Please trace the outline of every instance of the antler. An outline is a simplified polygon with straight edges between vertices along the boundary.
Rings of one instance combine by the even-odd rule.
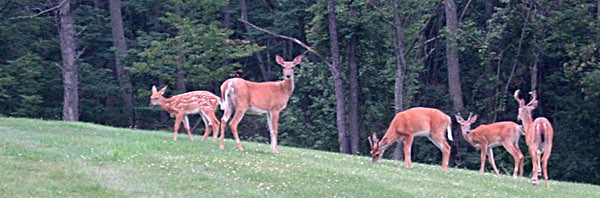
[[[472,112],[470,113],[469,114],[467,121],[471,121],[470,120],[472,116]]]
[[[519,94],[520,90],[519,89],[515,91],[514,96],[515,99],[520,106],[521,104],[521,102],[519,98]]]
[[[368,136],[368,141],[370,145],[371,150],[373,147],[373,143],[370,136],[369,138]]]
[[[535,90],[528,93],[532,96],[532,98],[528,104],[527,105],[527,106],[531,105],[535,100],[536,102],[536,92]]]
[[[376,133],[374,133],[373,132],[372,137],[369,138],[369,141],[371,145],[371,148],[373,148],[373,146],[378,144],[379,142],[378,138],[377,137]]]

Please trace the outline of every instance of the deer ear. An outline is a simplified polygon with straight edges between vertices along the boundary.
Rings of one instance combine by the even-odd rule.
[[[459,115],[461,114],[455,114],[455,117],[456,119],[459,123],[464,121],[464,119]]]
[[[276,63],[282,66],[285,66],[284,63],[285,62],[283,58],[281,57],[282,56],[276,55],[275,60],[276,58]]]
[[[299,55],[295,57],[293,61],[293,65],[295,65],[299,64],[302,60],[302,56],[300,55]]]
[[[385,137],[383,138],[382,139],[380,145],[384,146],[382,145],[388,145],[388,139],[389,138]]]
[[[475,122],[477,119],[477,115],[474,115],[474,117],[473,115],[469,121],[471,124]]]
[[[166,86],[162,88],[159,92],[162,94],[164,94],[167,88],[167,86]]]
[[[154,86],[152,86],[152,92],[153,94],[157,92],[157,88]]]

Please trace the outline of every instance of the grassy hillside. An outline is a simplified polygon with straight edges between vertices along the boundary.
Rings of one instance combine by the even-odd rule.
[[[448,173],[443,174],[439,166],[416,164],[411,168],[406,168],[399,162],[384,160],[378,165],[370,164],[370,158],[344,155],[311,150],[283,147],[280,154],[271,154],[269,145],[244,142],[246,150],[242,152],[236,150],[233,141],[226,141],[226,150],[220,150],[215,142],[190,141],[183,134],[177,142],[171,141],[172,133],[114,128],[90,124],[8,118],[0,118],[0,195],[11,197],[61,197],[65,196],[84,197],[227,197],[427,197],[489,197],[600,197],[600,186],[551,181],[551,188],[531,187],[529,178],[513,179],[509,176],[482,175],[476,171],[457,169],[449,169]]]

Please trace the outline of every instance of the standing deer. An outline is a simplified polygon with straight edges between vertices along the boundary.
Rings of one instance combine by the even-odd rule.
[[[537,107],[538,103],[535,91],[529,93],[532,97],[531,101],[525,105],[525,99],[519,99],[519,94],[520,90],[515,90],[514,97],[519,104],[518,115],[518,119],[522,121],[525,133],[525,138],[532,161],[532,184],[535,186],[538,182],[538,175],[543,170],[543,174],[545,181],[545,186],[549,187],[547,172],[547,168],[548,160],[550,156],[552,148],[554,131],[550,122],[545,117],[539,117],[534,120],[533,121],[531,112]],[[542,168],[541,164],[543,164],[543,168]]]
[[[455,116],[461,127],[462,134],[465,140],[475,147],[481,150],[481,159],[480,172],[484,174],[484,170],[486,154],[489,155],[489,162],[498,176],[499,172],[495,164],[493,152],[493,148],[501,145],[514,157],[514,167],[513,178],[517,178],[517,171],[522,178],[523,174],[523,169],[524,157],[518,145],[520,134],[522,133],[521,128],[518,124],[509,121],[499,122],[486,125],[481,125],[471,131],[471,126],[477,119],[477,115],[473,116],[470,114],[467,120],[464,120],[460,114],[456,114]]]
[[[377,164],[386,149],[391,145],[396,142],[404,141],[404,147],[405,167],[411,167],[411,147],[415,136],[427,136],[442,152],[442,171],[446,172],[449,160],[451,149],[444,136],[444,131],[448,129],[448,139],[452,141],[451,130],[451,119],[449,116],[437,109],[421,107],[415,107],[396,114],[380,142],[375,133],[368,139],[371,147],[372,162]]]
[[[152,92],[150,105],[158,105],[169,113],[171,117],[175,117],[174,132],[173,142],[177,140],[178,131],[182,121],[186,130],[190,140],[193,140],[190,130],[188,116],[186,115],[199,113],[204,121],[206,129],[201,141],[205,141],[212,127],[213,133],[213,139],[216,139],[219,128],[219,122],[214,113],[216,111],[220,101],[219,97],[207,91],[194,91],[176,95],[170,98],[165,98],[163,95],[166,90],[167,86],[158,91],[154,85],[152,88]],[[224,144],[221,141],[221,146]]]
[[[253,114],[267,114],[269,128],[271,136],[271,148],[273,153],[278,153],[277,135],[278,133],[278,123],[280,112],[286,108],[289,99],[294,89],[294,67],[301,62],[302,56],[295,57],[293,61],[289,62],[284,60],[281,56],[277,55],[276,62],[283,67],[283,80],[274,82],[262,82],[260,83],[248,81],[241,78],[234,78],[226,80],[221,87],[221,95],[223,98],[223,107],[224,113],[221,124],[221,131],[225,131],[225,125],[231,116],[234,109],[236,113],[229,124],[231,129],[239,150],[243,150],[239,137],[237,128],[240,121],[247,112]],[[222,134],[221,139],[224,139]]]

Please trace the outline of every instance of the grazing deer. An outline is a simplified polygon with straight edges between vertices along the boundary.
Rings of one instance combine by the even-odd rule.
[[[498,176],[499,172],[495,164],[493,152],[494,147],[501,145],[514,157],[514,167],[513,178],[517,178],[517,171],[522,178],[523,174],[523,169],[524,157],[518,145],[519,137],[522,132],[519,125],[511,121],[498,122],[486,125],[481,125],[471,131],[471,126],[477,119],[477,115],[473,116],[470,114],[467,120],[464,120],[460,114],[455,115],[457,121],[461,126],[462,135],[466,141],[476,148],[481,149],[481,159],[480,172],[484,174],[484,170],[486,154],[489,155],[489,162]]]
[[[448,139],[452,141],[451,130],[451,119],[449,116],[437,109],[421,107],[415,107],[396,114],[381,141],[377,137],[374,132],[371,138],[368,139],[371,147],[372,163],[377,163],[382,156],[385,150],[391,145],[396,142],[404,141],[404,147],[405,167],[411,167],[411,147],[415,136],[427,136],[442,152],[442,171],[446,172],[451,151],[451,149],[444,136],[444,131],[448,129]]]
[[[212,93],[205,91],[194,91],[176,95],[170,98],[165,98],[163,95],[166,90],[167,86],[158,91],[155,86],[152,87],[152,92],[150,105],[158,105],[169,113],[171,117],[175,117],[174,132],[174,136],[173,141],[176,141],[180,124],[183,122],[185,130],[186,130],[190,140],[193,140],[190,130],[188,116],[186,115],[199,113],[204,121],[206,129],[201,141],[205,141],[212,127],[213,133],[213,139],[216,139],[217,134],[219,131],[219,122],[214,113],[216,110],[220,102],[220,98]],[[222,141],[220,145],[224,145]]]
[[[222,108],[224,111],[221,124],[221,131],[225,131],[225,127],[235,108],[235,114],[229,125],[231,129],[239,150],[243,150],[239,137],[237,128],[240,121],[246,113],[257,114],[267,114],[269,128],[271,136],[271,148],[273,153],[278,153],[277,135],[278,131],[278,123],[280,112],[286,108],[289,99],[294,89],[294,67],[301,62],[302,56],[296,56],[292,62],[284,61],[283,57],[276,55],[276,62],[283,67],[283,80],[274,82],[262,82],[260,83],[248,81],[241,78],[234,78],[226,80],[221,87],[221,95],[223,99],[223,103]]]
[[[554,131],[550,122],[545,117],[539,117],[532,121],[532,116],[531,112],[537,107],[538,103],[535,91],[529,93],[532,97],[531,101],[525,105],[525,99],[519,99],[519,94],[520,90],[515,90],[514,97],[519,104],[518,115],[518,119],[522,121],[525,133],[525,138],[532,161],[532,184],[535,186],[538,182],[538,174],[543,170],[543,174],[545,181],[545,186],[549,187],[547,172],[547,168],[548,160],[550,156],[552,148]],[[543,163],[543,168],[541,166]]]

